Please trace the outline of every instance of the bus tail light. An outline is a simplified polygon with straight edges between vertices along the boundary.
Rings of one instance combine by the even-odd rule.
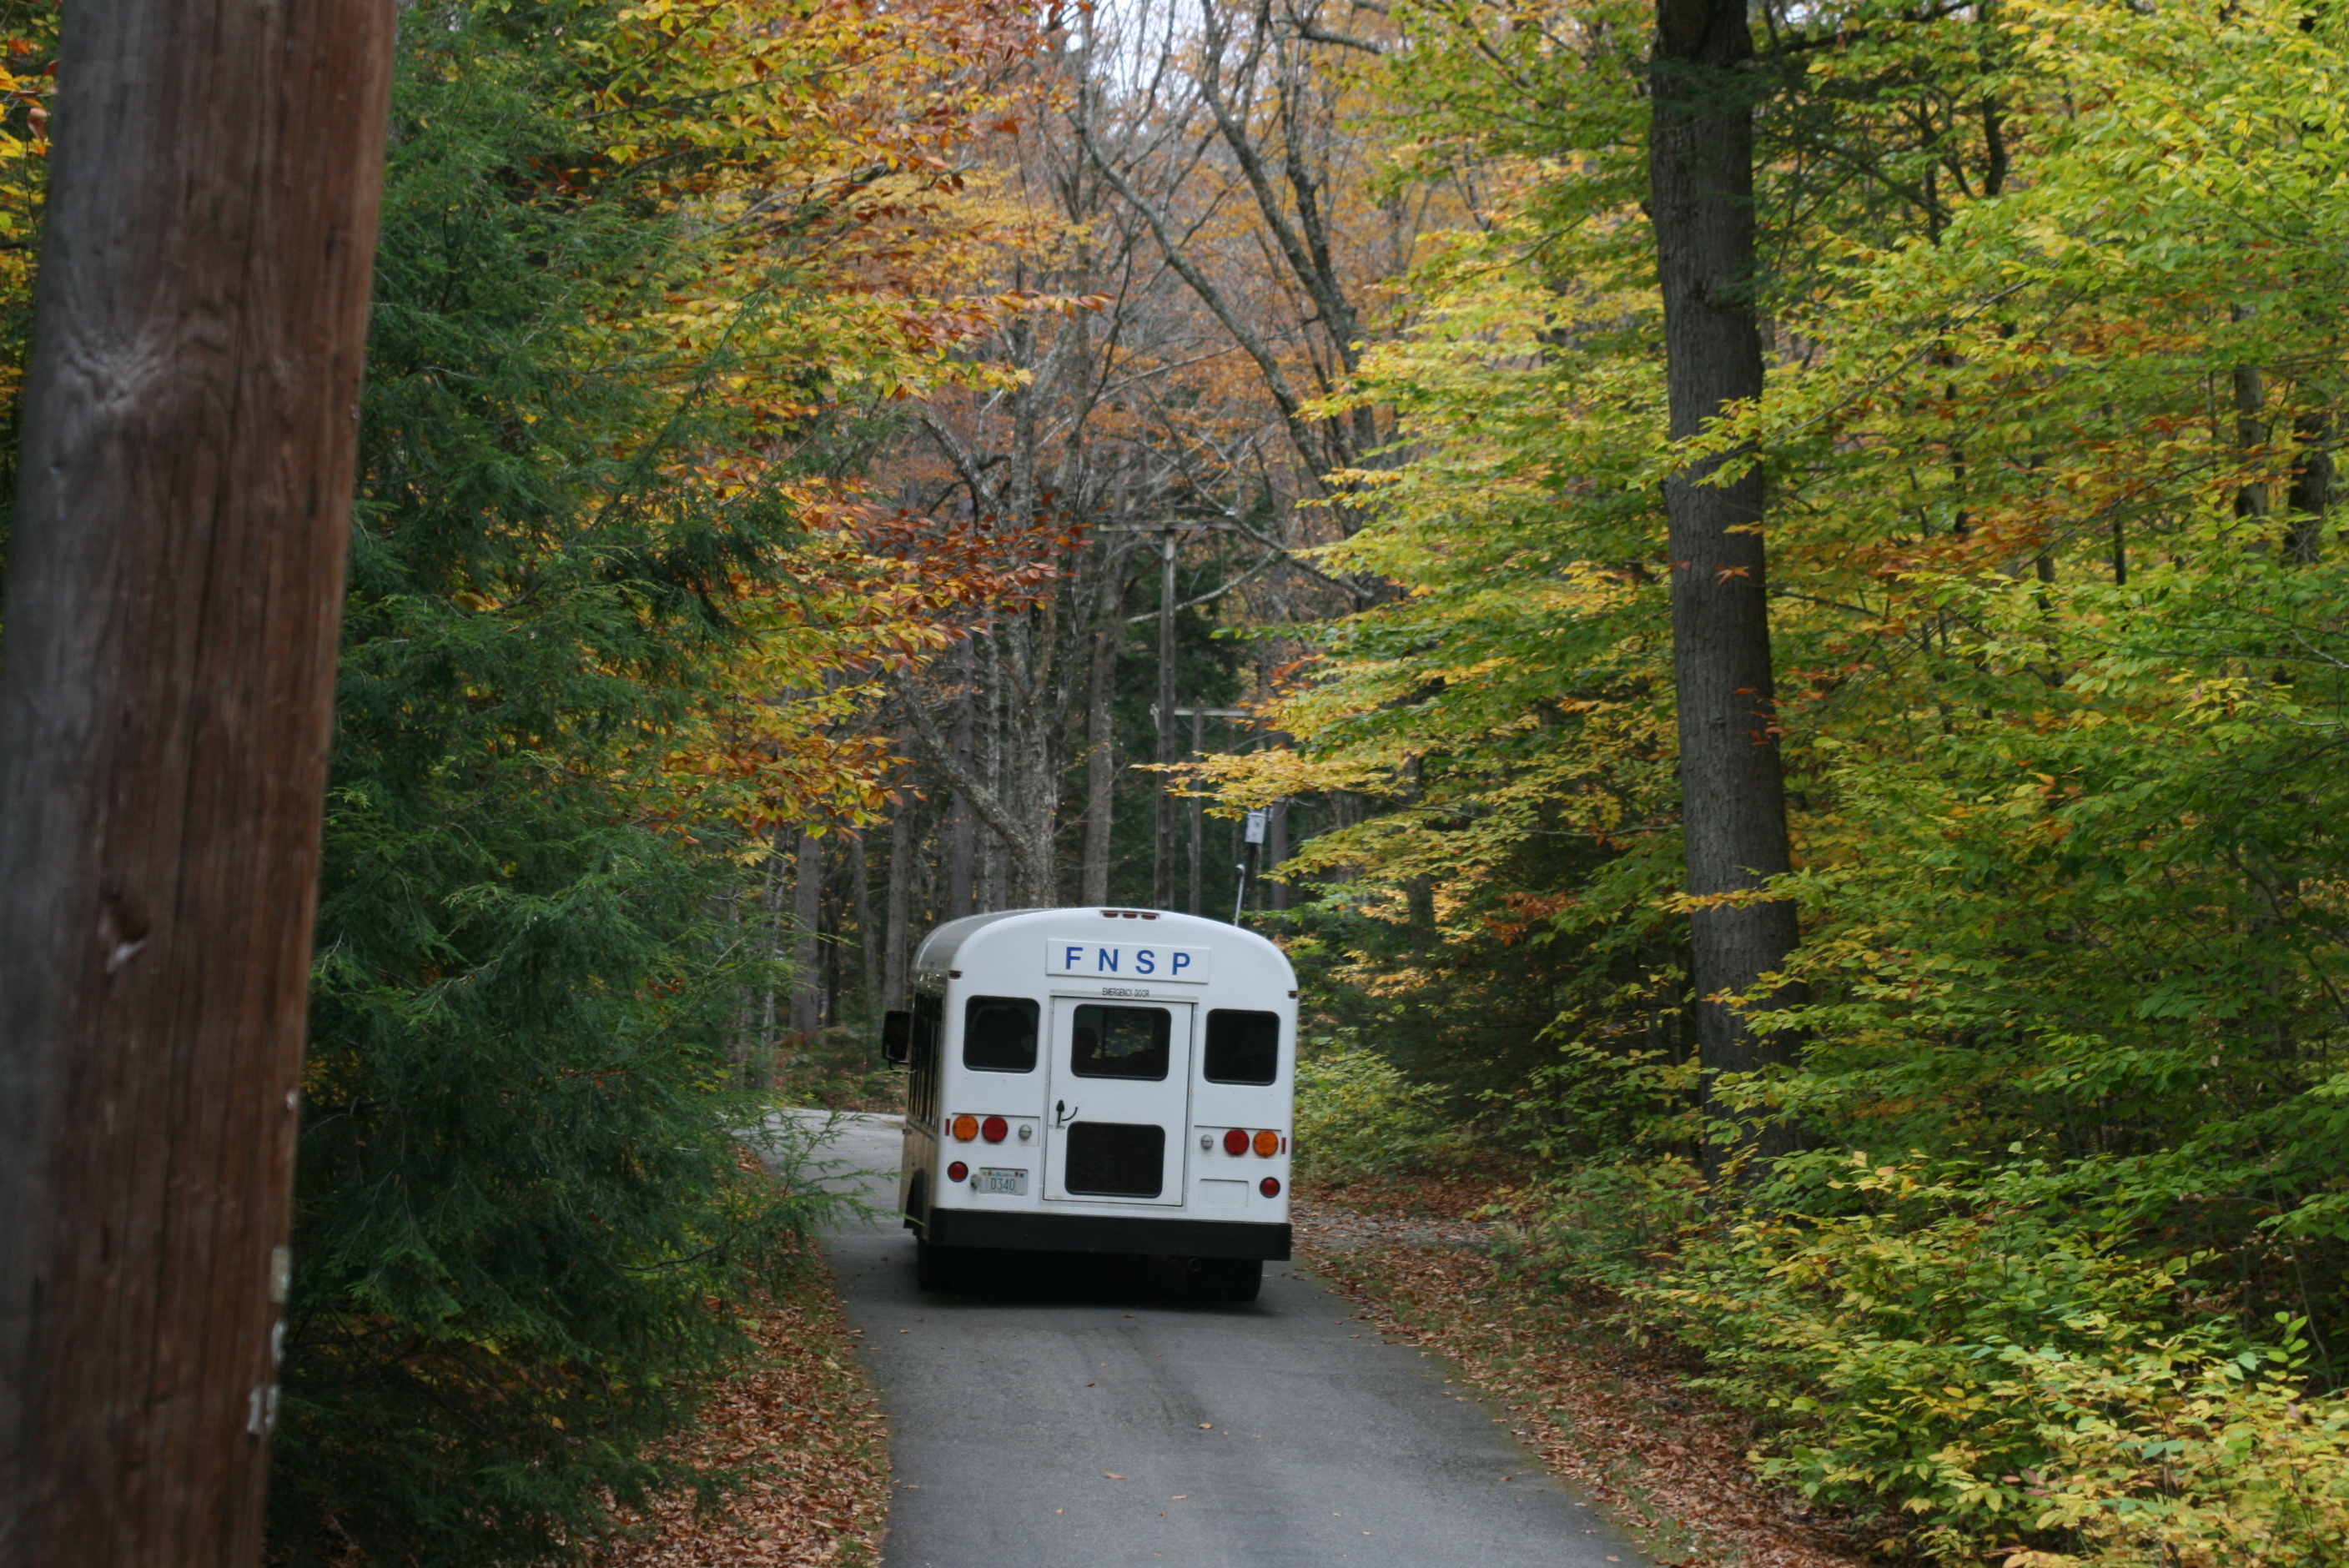
[[[1278,1178],[1268,1176],[1259,1182],[1259,1190],[1263,1196],[1268,1199],[1278,1197],[1281,1191],[1281,1183]]]
[[[1278,1152],[1281,1140],[1278,1133],[1270,1129],[1256,1132],[1253,1141],[1254,1152],[1260,1157],[1271,1157]]]
[[[979,1122],[977,1117],[964,1113],[954,1118],[950,1128],[956,1140],[968,1142],[978,1137],[979,1130]]]
[[[981,1133],[986,1141],[992,1143],[1001,1143],[1008,1135],[1008,1124],[1005,1119],[999,1116],[991,1115],[986,1118],[981,1127]]]
[[[1229,1129],[1224,1133],[1222,1142],[1227,1155],[1238,1156],[1247,1152],[1249,1141],[1247,1133],[1242,1129]]]
[[[949,1181],[958,1183],[967,1180],[968,1176],[968,1167],[964,1161],[956,1161],[948,1166],[947,1173]]]

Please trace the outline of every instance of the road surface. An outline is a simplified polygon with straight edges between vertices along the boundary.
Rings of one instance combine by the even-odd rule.
[[[1145,1266],[1030,1256],[963,1295],[926,1295],[916,1288],[913,1239],[886,1211],[895,1199],[896,1119],[862,1117],[843,1121],[831,1154],[885,1218],[842,1224],[826,1240],[851,1319],[890,1415],[895,1495],[884,1568],[1117,1568],[1174,1562],[1211,1568],[1642,1568],[1648,1560],[1544,1472],[1471,1389],[1448,1383],[1443,1364],[1380,1335],[1294,1264],[1268,1264],[1261,1299],[1246,1306],[1190,1301],[1173,1292]]]

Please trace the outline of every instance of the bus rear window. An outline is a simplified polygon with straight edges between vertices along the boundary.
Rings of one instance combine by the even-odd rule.
[[[1212,1008],[1208,1014],[1206,1034],[1204,1077],[1210,1082],[1268,1086],[1276,1080],[1278,1062],[1279,1016],[1269,1012]]]
[[[1033,999],[975,996],[967,1002],[962,1053],[963,1066],[969,1069],[1003,1072],[1026,1072],[1034,1069],[1038,1056],[1039,1004]]]
[[[1127,1078],[1157,1081],[1167,1078],[1170,1060],[1170,1015],[1165,1008],[1085,1005],[1074,1009],[1071,1052],[1071,1069],[1079,1077]]]

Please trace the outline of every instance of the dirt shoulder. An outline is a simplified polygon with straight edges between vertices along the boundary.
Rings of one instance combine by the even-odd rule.
[[[745,1327],[756,1347],[747,1364],[716,1390],[681,1449],[699,1470],[740,1475],[742,1483],[700,1509],[691,1490],[663,1499],[648,1516],[630,1516],[588,1553],[595,1568],[797,1568],[816,1564],[876,1568],[887,1523],[889,1468],[885,1421],[876,1394],[855,1358],[854,1334],[844,1326],[832,1274],[817,1256],[801,1265],[780,1295],[747,1307]]]
[[[1865,1553],[1844,1522],[1810,1512],[1794,1493],[1764,1482],[1745,1460],[1756,1436],[1749,1420],[1689,1387],[1697,1367],[1668,1349],[1635,1345],[1610,1326],[1611,1305],[1511,1286],[1491,1258],[1494,1226],[1474,1215],[1494,1195],[1473,1183],[1389,1181],[1308,1189],[1292,1208],[1299,1252],[1332,1289],[1361,1305],[1383,1332],[1444,1356],[1506,1416],[1516,1435],[1552,1471],[1610,1513],[1658,1563],[1685,1568],[1858,1568]]]

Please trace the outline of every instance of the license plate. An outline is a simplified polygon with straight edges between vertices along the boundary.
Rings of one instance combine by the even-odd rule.
[[[980,1192],[1024,1195],[1028,1192],[1028,1171],[1024,1170],[995,1169],[982,1168],[978,1173],[978,1189]]]

